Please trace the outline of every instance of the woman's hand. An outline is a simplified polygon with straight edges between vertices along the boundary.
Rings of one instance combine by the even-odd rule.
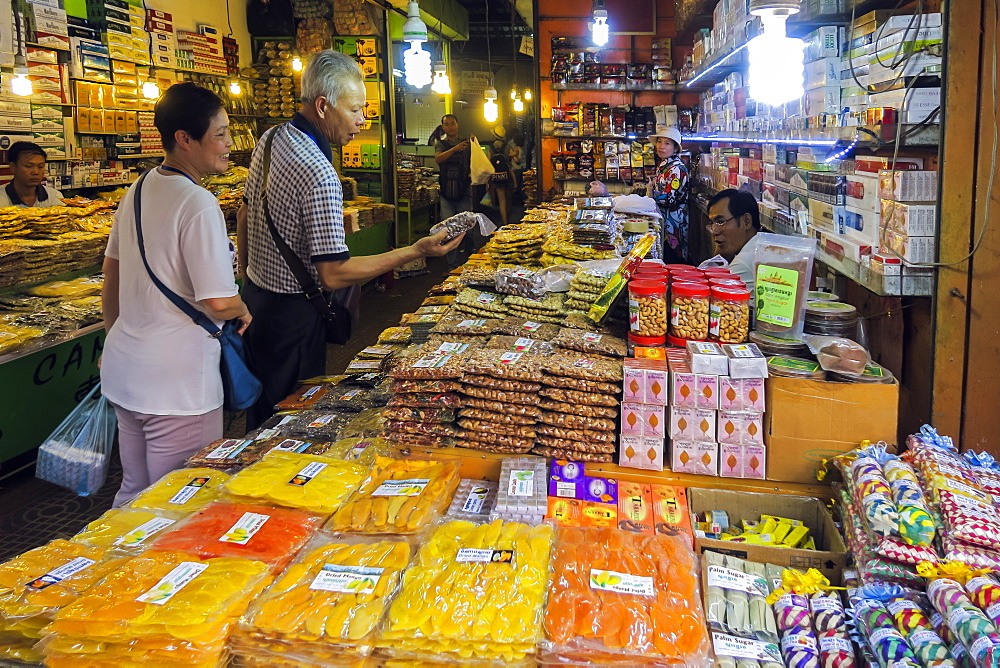
[[[246,314],[237,318],[242,322],[238,330],[238,334],[243,335],[249,326],[252,320],[252,316],[248,311]]]

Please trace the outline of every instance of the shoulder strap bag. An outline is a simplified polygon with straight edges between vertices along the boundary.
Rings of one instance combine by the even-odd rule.
[[[282,238],[275,225],[270,212],[267,194],[267,188],[270,168],[271,150],[274,137],[278,130],[276,129],[269,134],[265,143],[263,158],[263,180],[261,188],[261,198],[264,218],[274,243],[289,269],[302,289],[306,298],[312,304],[322,320],[325,330],[327,343],[344,344],[351,338],[352,318],[350,311],[331,294],[324,293],[316,283],[302,261]]]
[[[224,392],[224,409],[232,411],[245,410],[255,403],[262,390],[262,384],[249,369],[242,337],[239,333],[240,320],[236,319],[226,321],[220,330],[208,317],[162,283],[152,271],[146,257],[141,222],[141,195],[143,182],[148,172],[138,179],[133,203],[137,236],[140,254],[147,272],[155,286],[180,310],[190,317],[193,321],[207,331],[209,336],[219,341],[221,348],[221,356],[220,369]]]

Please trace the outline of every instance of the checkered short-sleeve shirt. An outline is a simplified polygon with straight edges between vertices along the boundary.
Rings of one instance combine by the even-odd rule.
[[[343,225],[343,195],[341,183],[333,166],[310,136],[288,122],[270,130],[262,136],[253,154],[245,189],[245,197],[248,209],[248,258],[247,275],[253,283],[269,291],[281,293],[302,293],[301,289],[275,245],[265,222],[261,197],[264,146],[269,133],[277,133],[273,141],[268,186],[268,199],[272,218],[279,233],[308,269],[316,283],[320,283],[314,262],[346,260],[350,257]]]

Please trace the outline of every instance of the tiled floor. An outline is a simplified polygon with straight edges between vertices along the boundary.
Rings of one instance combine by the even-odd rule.
[[[68,490],[35,478],[31,468],[0,482],[0,561],[57,538],[70,537],[109,508],[121,480],[120,462],[114,457],[106,484],[98,493],[89,497],[79,497]],[[392,287],[384,291],[377,291],[371,283],[362,298],[362,312],[349,343],[343,346],[331,346],[328,357],[328,372],[335,373],[343,370],[347,363],[363,348],[374,343],[378,335],[385,327],[397,324],[402,314],[416,310],[431,286],[443,280],[445,263],[436,259],[428,262],[431,274],[395,281]],[[242,415],[227,416],[227,434],[243,435]]]

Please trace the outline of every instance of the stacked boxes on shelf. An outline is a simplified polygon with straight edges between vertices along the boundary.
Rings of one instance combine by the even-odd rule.
[[[879,249],[880,253],[894,255],[905,262],[914,263],[933,263],[936,259],[937,171],[916,171],[884,170],[879,173],[879,191],[882,227]]]
[[[199,27],[199,32],[178,31],[179,66],[188,69],[184,63],[190,53],[190,60],[187,64],[195,71],[219,76],[228,76],[229,70],[226,59],[223,53],[222,40],[216,28],[202,23]],[[180,54],[184,54],[183,61]]]
[[[52,48],[69,49],[69,42],[68,21],[66,12],[56,3],[29,3],[30,13],[28,17],[31,23],[31,29],[35,34],[35,41],[40,45]]]
[[[138,126],[140,138],[141,153],[144,155],[155,154],[162,151],[162,140],[160,135],[154,125],[154,114],[150,112],[139,111],[137,115]]]
[[[146,28],[149,34],[154,66],[174,69],[178,68],[177,49],[177,42],[174,32],[172,14],[154,9],[147,9]]]
[[[621,405],[621,413],[619,437],[619,466],[651,470],[663,470],[666,421],[666,407],[668,403],[668,366],[663,360],[627,358],[623,364],[623,401]]]

